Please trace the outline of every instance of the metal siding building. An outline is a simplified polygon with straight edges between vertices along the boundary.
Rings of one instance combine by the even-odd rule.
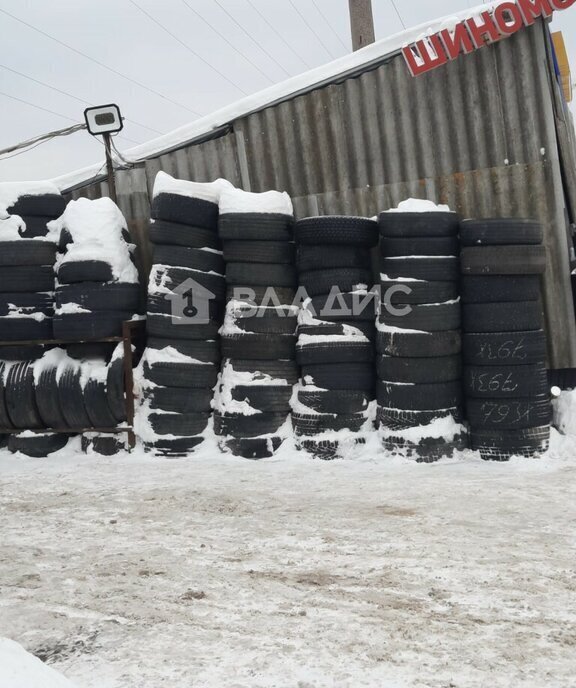
[[[401,53],[389,54],[351,74],[345,74],[239,118],[201,140],[183,143],[178,149],[165,152],[117,175],[119,202],[140,247],[144,267],[151,260],[146,235],[150,194],[156,173],[161,169],[179,178],[205,182],[223,176],[245,191],[285,190],[292,196],[297,216],[335,214],[372,216],[411,196],[448,204],[464,217],[514,216],[539,219],[544,225],[548,258],[544,306],[549,333],[550,366],[556,368],[576,367],[576,326],[570,279],[571,227],[576,211],[576,151],[573,126],[556,76],[548,26],[542,20],[507,39],[473,53],[419,77],[410,76]],[[97,197],[106,192],[106,183],[99,182],[71,191],[71,196]]]

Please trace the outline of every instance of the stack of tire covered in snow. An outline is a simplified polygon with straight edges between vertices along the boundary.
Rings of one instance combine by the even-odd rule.
[[[401,204],[396,210],[382,213],[379,218],[381,266],[381,300],[377,339],[378,410],[377,421],[385,450],[405,456],[413,456],[420,461],[433,461],[453,453],[454,449],[462,447],[465,439],[462,426],[461,351],[461,313],[459,275],[459,220],[456,214],[428,202],[412,200]]]
[[[56,246],[46,225],[64,212],[65,202],[56,187],[48,183],[32,184],[2,183],[0,190],[0,341],[22,341],[51,339],[53,335],[54,289],[54,266],[56,255]],[[42,347],[9,347],[0,349],[0,359],[34,358],[42,355]]]
[[[70,202],[61,218],[51,226],[59,232],[61,253],[57,262],[56,314],[54,320],[54,334],[56,339],[86,341],[122,336],[123,323],[131,319],[139,310],[140,296],[137,271],[134,265],[131,253],[134,247],[130,242],[126,222],[117,205],[109,198],[94,200],[82,198]],[[95,350],[109,356],[115,345],[92,346],[78,347],[78,355]]]
[[[377,242],[377,223],[371,219],[339,216],[325,216],[303,219],[296,223],[297,262],[299,275],[299,286],[304,288],[309,299],[303,304],[298,330],[297,359],[302,368],[301,379],[293,404],[292,417],[297,446],[320,458],[330,459],[364,441],[366,429],[373,427],[369,415],[369,406],[374,397],[374,348],[373,344],[375,309],[373,295],[370,291],[373,283],[370,251]]]
[[[461,253],[464,338],[463,351],[465,365],[464,386],[472,449],[480,451],[483,458],[489,460],[507,460],[512,456],[537,456],[548,449],[550,433],[551,407],[546,365],[546,338],[543,326],[540,279],[546,268],[546,253],[542,242],[542,226],[534,221],[507,218],[463,221],[461,228]]]
[[[153,244],[153,266],[149,280],[147,326],[148,342],[142,361],[142,392],[144,405],[140,410],[137,429],[148,450],[162,456],[184,456],[202,443],[212,410],[211,405],[221,360],[218,332],[223,320],[223,305],[225,293],[224,265],[218,237],[218,205],[220,194],[229,184],[222,180],[207,184],[177,180],[160,171],[155,182],[151,214],[150,237]]]
[[[228,189],[221,196],[219,230],[223,243],[228,292],[226,320],[222,332],[223,367],[215,404],[215,432],[221,438],[219,447],[238,456],[255,459],[271,456],[277,451],[290,432],[289,418],[292,389],[298,378],[295,354],[297,316],[292,304],[295,295],[296,273],[294,264],[293,211],[288,195],[273,191],[257,194]]]

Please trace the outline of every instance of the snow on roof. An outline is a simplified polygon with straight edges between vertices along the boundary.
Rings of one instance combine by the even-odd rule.
[[[213,132],[240,118],[301,94],[376,65],[385,59],[399,53],[404,46],[411,44],[426,36],[434,34],[446,28],[451,29],[459,22],[467,18],[480,15],[484,11],[493,9],[507,0],[495,0],[433,21],[424,23],[376,42],[362,49],[262,90],[157,138],[123,152],[123,157],[131,162],[142,161],[184,146]],[[101,162],[51,180],[63,192],[90,181],[98,174],[102,167]],[[406,78],[412,78],[407,69]]]

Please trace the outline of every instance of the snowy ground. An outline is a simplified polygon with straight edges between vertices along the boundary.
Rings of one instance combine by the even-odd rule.
[[[395,688],[401,686],[424,688],[566,688],[576,685],[575,529],[576,521],[576,442],[555,435],[554,450],[543,460],[486,465],[474,456],[430,466],[379,457],[373,449],[356,459],[325,464],[292,454],[257,463],[221,456],[208,449],[199,457],[176,461],[152,459],[140,453],[106,460],[68,451],[46,460],[24,459],[0,452],[0,632],[41,657],[80,688]]]

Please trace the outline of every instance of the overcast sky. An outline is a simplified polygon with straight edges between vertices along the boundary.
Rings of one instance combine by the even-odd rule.
[[[0,149],[44,133],[83,121],[83,109],[89,104],[118,103],[127,120],[122,137],[116,140],[121,151],[143,142],[167,132],[249,94],[350,52],[348,0],[97,0],[0,0],[0,104],[1,110]],[[50,178],[102,160],[102,146],[85,131],[47,143],[16,157],[0,160],[0,181]],[[395,0],[404,23],[410,27],[478,4],[469,0]],[[377,40],[402,30],[402,24],[390,0],[373,0]],[[564,32],[576,81],[576,5],[571,9],[556,13],[553,28]],[[120,77],[21,23],[26,23],[80,51],[129,78]],[[168,35],[153,19],[165,26],[175,37]],[[67,94],[60,93],[36,82],[40,81]],[[25,101],[53,112],[47,112],[20,101]],[[8,17],[6,11],[21,21]]]

